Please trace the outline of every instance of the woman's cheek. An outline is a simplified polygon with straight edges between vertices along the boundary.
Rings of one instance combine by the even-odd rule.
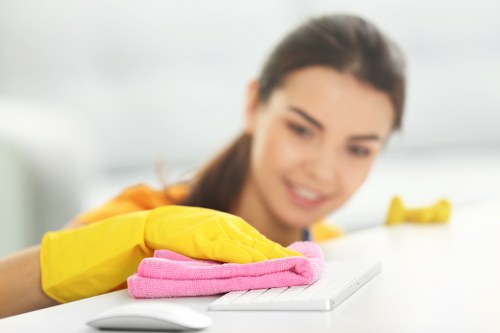
[[[278,140],[276,140],[275,153],[274,158],[278,160],[278,163],[282,164],[285,167],[290,168],[299,163],[307,156],[308,149],[307,145],[302,144],[295,139],[288,136],[283,136]]]
[[[355,163],[351,163],[351,165],[344,170],[344,174],[347,179],[346,183],[349,183],[348,187],[349,189],[350,195],[360,188],[365,181],[369,173],[370,168],[372,163],[368,160],[364,161],[356,161]]]

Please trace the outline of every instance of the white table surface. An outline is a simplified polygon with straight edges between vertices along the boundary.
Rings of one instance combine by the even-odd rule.
[[[500,332],[500,197],[456,209],[449,224],[442,226],[404,225],[390,228],[378,227],[350,234],[338,240],[325,244],[323,248],[328,260],[376,259],[382,261],[382,272],[335,309],[328,312],[255,312],[249,311],[219,312],[206,310],[207,305],[216,297],[165,299],[165,302],[173,302],[187,305],[212,317],[215,324],[203,332],[372,332],[482,332]],[[115,305],[137,301],[130,298],[124,290],[104,295],[7,318],[0,320],[0,332],[97,332],[84,324],[90,318]]]

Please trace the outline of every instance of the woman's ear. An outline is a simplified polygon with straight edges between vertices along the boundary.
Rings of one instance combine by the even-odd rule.
[[[253,80],[248,83],[246,92],[245,113],[245,125],[244,132],[247,134],[253,134],[256,120],[257,116],[257,112],[259,108],[259,101],[258,92],[259,84],[257,80]]]

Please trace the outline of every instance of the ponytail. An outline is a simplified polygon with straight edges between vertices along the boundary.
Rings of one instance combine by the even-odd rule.
[[[208,208],[226,212],[230,212],[234,205],[238,199],[247,176],[249,168],[251,141],[251,136],[244,133],[239,136],[232,144],[223,151],[195,176],[191,189],[187,197],[178,204],[189,206],[194,206]]]

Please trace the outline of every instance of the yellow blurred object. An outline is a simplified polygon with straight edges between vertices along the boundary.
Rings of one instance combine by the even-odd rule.
[[[325,222],[319,222],[311,225],[310,230],[313,242],[322,242],[334,239],[339,237],[343,235],[343,231],[338,227],[334,225],[328,224]]]
[[[300,253],[287,249],[265,237],[241,218],[230,214],[203,208],[170,205],[161,207],[148,211],[141,211],[113,217],[80,228],[47,233],[42,240],[40,257],[43,289],[48,296],[60,302],[67,302],[108,292],[122,285],[129,275],[133,274],[142,259],[152,255],[155,249],[168,249],[193,258],[238,263],[247,263],[291,256],[303,256]]]
[[[445,199],[440,200],[431,206],[415,208],[406,208],[402,200],[399,196],[395,196],[392,200],[389,208],[385,225],[396,225],[404,222],[423,223],[447,223],[451,214],[451,203]]]

